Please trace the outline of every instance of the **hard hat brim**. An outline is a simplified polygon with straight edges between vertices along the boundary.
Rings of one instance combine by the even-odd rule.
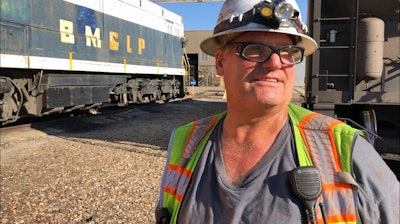
[[[248,24],[247,26],[239,27],[235,29],[230,29],[213,35],[205,39],[200,45],[201,50],[205,53],[209,55],[214,56],[217,49],[222,47],[218,41],[217,38],[225,35],[246,32],[269,32],[286,34],[296,36],[302,38],[296,45],[305,48],[304,56],[308,56],[315,52],[318,48],[318,46],[314,39],[306,35],[299,33],[295,31],[287,30],[266,28],[265,26],[258,24],[252,24]]]

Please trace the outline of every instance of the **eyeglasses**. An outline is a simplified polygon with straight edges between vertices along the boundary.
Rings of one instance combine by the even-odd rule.
[[[267,61],[271,56],[274,53],[278,54],[280,58],[281,63],[287,65],[293,65],[302,62],[304,54],[304,48],[294,45],[289,45],[285,46],[275,47],[260,43],[248,42],[233,42],[226,45],[240,45],[236,50],[236,55],[246,60],[259,63]]]

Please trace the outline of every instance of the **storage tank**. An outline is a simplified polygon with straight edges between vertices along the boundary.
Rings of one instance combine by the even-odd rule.
[[[357,60],[357,78],[359,81],[363,80],[367,82],[376,79],[381,78],[383,69],[383,63],[384,41],[384,21],[378,18],[368,17],[369,18],[364,18],[359,21],[358,30]]]

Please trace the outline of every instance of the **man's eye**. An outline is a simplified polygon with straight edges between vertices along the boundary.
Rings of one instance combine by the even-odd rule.
[[[282,52],[281,50],[280,55],[282,57],[290,57],[292,54],[286,51],[284,51]]]

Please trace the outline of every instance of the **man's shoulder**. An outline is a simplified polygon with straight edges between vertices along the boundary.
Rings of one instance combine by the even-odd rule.
[[[290,103],[288,106],[288,111],[292,121],[295,124],[301,124],[298,126],[310,128],[315,128],[319,129],[323,127],[328,127],[332,128],[335,127],[341,129],[345,129],[355,131],[356,129],[343,120],[318,112],[312,111],[303,107]],[[313,117],[313,122],[308,122],[310,121],[310,117]],[[317,124],[318,127],[314,127]]]
[[[214,124],[218,121],[224,116],[225,116],[226,112],[227,111],[223,111],[223,112],[206,117],[201,118],[187,123],[178,127],[179,129],[183,129],[192,128],[194,125],[199,126],[197,125],[204,126],[204,125],[209,126],[210,124]]]

